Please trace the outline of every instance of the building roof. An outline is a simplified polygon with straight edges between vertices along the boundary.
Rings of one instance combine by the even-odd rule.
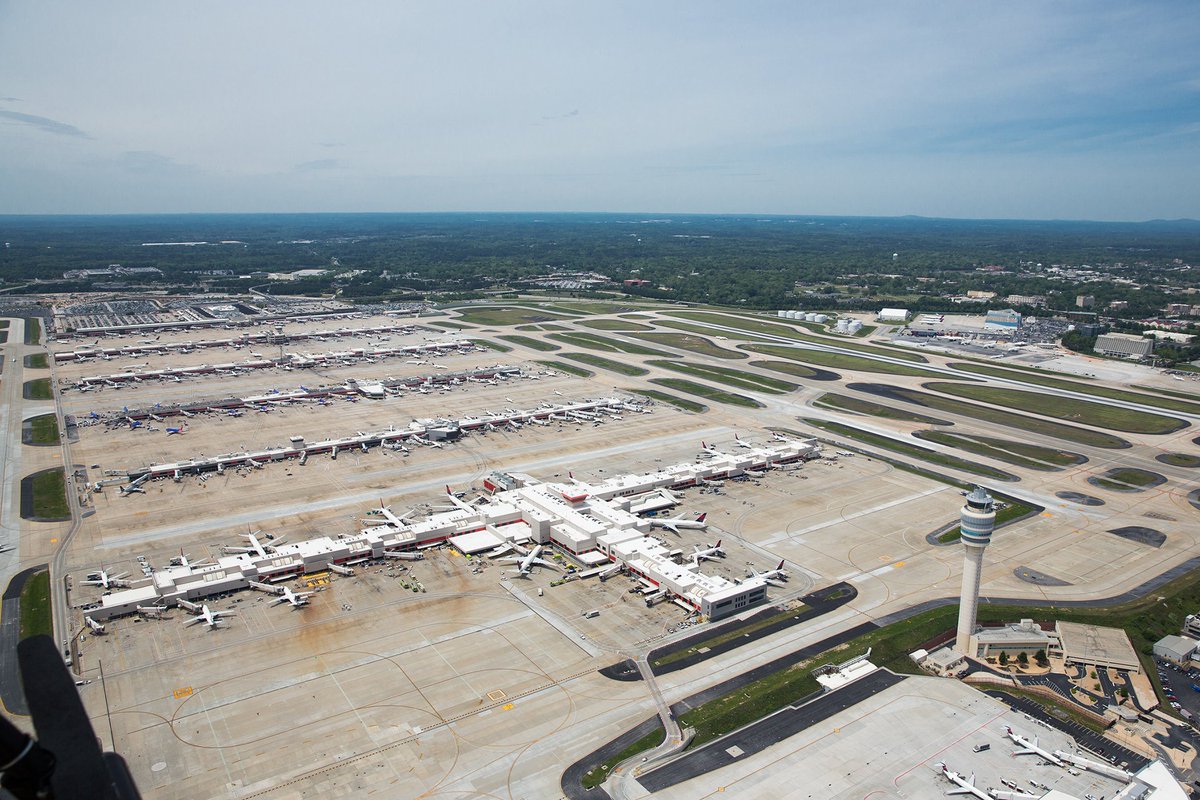
[[[1139,665],[1139,659],[1126,633],[1123,629],[1059,621],[1056,626],[1064,654],[1067,658],[1106,664],[1129,664],[1135,666]]]
[[[1164,637],[1154,644],[1154,648],[1157,649],[1165,650],[1180,659],[1186,658],[1192,654],[1200,643],[1190,638],[1172,634]]]

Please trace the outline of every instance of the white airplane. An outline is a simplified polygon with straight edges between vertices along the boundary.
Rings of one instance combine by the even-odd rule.
[[[12,545],[4,544],[0,544],[0,553],[8,552],[16,548]]]
[[[129,484],[119,487],[120,496],[127,496],[136,492],[145,493],[145,489],[141,485],[150,477],[148,472]]]
[[[785,436],[777,432],[772,432],[771,434],[773,439],[776,441],[783,441],[785,442],[790,440]]]
[[[198,614],[184,622],[185,627],[193,624],[202,622],[207,625],[210,630],[220,627],[224,616],[236,615],[235,611],[213,611],[205,604],[197,604],[182,599],[178,600],[181,607]]]
[[[735,433],[735,444],[740,447],[747,449],[754,449],[755,445],[741,440],[739,436]]]
[[[130,583],[124,579],[129,573],[110,574],[104,570],[99,570],[101,571],[89,573],[82,583],[86,585],[97,586],[107,590],[112,588],[127,587]]]
[[[681,517],[677,517],[662,519],[650,518],[651,527],[659,527],[668,529],[679,535],[681,529],[692,529],[703,530],[707,528],[706,517],[706,513],[702,513],[694,519],[689,519]]]
[[[701,561],[706,560],[713,560],[719,557],[724,557],[725,554],[721,547],[721,540],[718,540],[715,544],[709,547],[702,548],[699,546],[694,546],[694,553],[690,556],[691,560],[697,564]]]
[[[417,435],[412,435],[411,440],[424,446],[434,447],[441,450],[443,446],[439,443],[431,440],[429,440]]]
[[[97,622],[90,616],[85,616],[84,619],[87,624],[94,634],[98,635],[105,633],[105,626]]]
[[[782,582],[787,580],[788,576],[784,568],[784,561],[782,558],[776,568],[762,572],[761,573],[751,567],[749,571],[751,577],[763,579],[767,584],[778,587],[782,587]]]
[[[1038,739],[1036,735],[1032,742],[1025,737],[1013,731],[1011,727],[1005,726],[1005,732],[1008,738],[1022,749],[1016,751],[1015,755],[1035,755],[1039,756],[1046,761],[1057,766],[1063,766],[1063,761],[1052,753],[1038,746]]]
[[[270,602],[269,605],[274,605],[283,602],[289,603],[295,608],[299,608],[308,605],[307,598],[314,594],[314,592],[303,592],[299,593],[293,592],[289,587],[282,587],[282,591],[279,596]]]
[[[944,762],[939,764],[943,776],[958,788],[947,791],[946,795],[969,795],[982,800],[995,800],[994,796],[985,790],[975,786],[975,777],[973,773],[968,779],[949,769]]]
[[[850,457],[854,456],[854,452],[849,451],[840,450],[835,452],[836,455],[844,457]]]
[[[558,565],[548,560],[539,558],[540,553],[543,549],[542,545],[537,545],[534,549],[524,556],[515,556],[502,558],[498,561],[517,564],[517,569],[513,571],[521,576],[527,576],[531,573],[534,566],[544,566],[559,569]]]

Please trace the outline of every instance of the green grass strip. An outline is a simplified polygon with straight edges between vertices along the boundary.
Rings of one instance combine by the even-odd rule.
[[[498,335],[497,338],[536,350],[545,352],[556,351],[561,349],[558,345],[530,337],[516,334],[509,335]]]
[[[629,333],[630,336],[654,343],[679,349],[690,351],[702,355],[730,360],[747,358],[747,354],[720,347],[708,338],[680,333]]]
[[[678,312],[664,312],[664,316],[680,318],[764,334],[792,339],[797,341],[830,345],[861,353],[893,358],[916,363],[928,363],[928,359],[918,354],[912,353],[903,348],[862,344],[842,337],[815,336],[797,331],[792,325],[715,313],[682,311]]]
[[[1156,457],[1159,462],[1179,467],[1192,468],[1200,467],[1200,456],[1182,453],[1167,453]]]
[[[1174,432],[1187,427],[1188,423],[1177,418],[1039,392],[988,386],[941,383],[928,383],[923,388],[938,392],[1009,408],[1019,408],[1027,412],[1090,426],[1125,432],[1160,435]]]
[[[503,326],[567,320],[577,318],[569,313],[558,313],[538,308],[525,308],[513,306],[465,306],[454,308],[463,322],[484,326]]]
[[[620,319],[613,319],[601,318],[603,319],[583,320],[577,324],[584,326],[600,330],[617,331],[653,331],[652,327],[641,323]]]
[[[652,360],[647,364],[679,372],[748,390],[777,394],[782,394],[796,390],[800,386],[788,382],[735,369],[683,362]]]
[[[1056,449],[991,437],[963,434],[944,431],[918,431],[913,434],[917,438],[953,447],[1029,469],[1041,471],[1056,471],[1068,466],[1076,465],[1086,460],[1083,456]]]
[[[435,320],[427,320],[428,324],[429,324],[449,329],[464,330],[476,327],[474,326],[455,322]]]
[[[40,340],[41,328],[40,319],[35,317],[25,318],[25,331],[24,340],[26,345],[34,345],[38,344]]]
[[[511,352],[513,348],[510,347],[491,340],[481,339],[471,339],[470,341],[475,345],[487,348],[501,352]]]
[[[807,607],[799,602],[796,606],[745,625],[725,626],[722,632],[710,637],[697,641],[687,648],[676,651],[654,660],[651,664],[652,667],[660,667],[691,656],[705,649],[711,649],[798,615]]]
[[[793,361],[751,361],[751,366],[801,378],[815,378],[821,380],[839,380],[842,376],[825,370],[819,370]]]
[[[592,789],[604,783],[612,769],[618,764],[642,752],[654,749],[660,745],[665,739],[665,731],[660,727],[630,745],[584,774],[581,779],[581,785],[586,790]]]
[[[48,519],[70,518],[70,511],[66,497],[65,475],[62,468],[57,468],[44,471],[35,475],[32,481],[33,501],[33,513],[36,517]]]
[[[37,353],[30,355],[24,357],[24,368],[39,369],[48,369],[48,361],[46,353]]]
[[[1129,447],[1129,443],[1119,437],[1100,431],[1064,425],[1035,417],[1031,417],[906,388],[874,385],[886,390],[898,399],[932,409],[994,423],[1040,435],[1047,436],[1079,444],[1110,449],[1119,449]]]
[[[593,372],[574,365],[558,361],[535,361],[537,363],[552,369],[582,377],[590,377],[594,375]]]
[[[31,438],[33,444],[50,444],[59,442],[59,430],[56,414],[47,414],[34,417],[29,420],[31,428]]]
[[[707,411],[709,407],[691,400],[655,390],[643,389],[630,389],[633,393],[675,406],[683,410],[695,413],[703,413]]]
[[[944,379],[948,376],[917,367],[880,361],[862,356],[824,351],[803,349],[777,345],[755,344],[747,344],[738,346],[742,349],[761,354],[808,363],[835,369],[850,369],[864,372]]]
[[[606,358],[591,353],[573,352],[561,352],[560,357],[579,361],[606,370],[629,376],[639,376],[647,374],[648,370],[635,365]]]
[[[53,398],[52,390],[49,378],[41,378],[25,382],[23,389],[25,399],[48,400]]]
[[[548,338],[574,346],[606,352],[616,352],[637,355],[644,355],[670,358],[672,354],[662,351],[649,348],[643,346],[593,334],[580,332],[549,334]]]
[[[953,424],[921,414],[876,403],[855,397],[833,393],[825,393],[812,402],[814,406],[882,418],[928,425],[947,425]]]
[[[1092,385],[1047,376],[1014,371],[989,365],[953,362],[947,366],[973,373],[1026,382],[1048,387],[1068,390],[1100,397],[1145,405],[1163,409],[1195,414],[1200,414],[1200,404],[1177,399],[1171,397],[1150,395],[1109,387]]]
[[[21,591],[19,601],[19,638],[23,639],[38,635],[52,635],[52,610],[50,594],[50,571],[44,570],[34,574],[27,579]]]
[[[1017,481],[1016,476],[989,466],[972,462],[902,441],[865,431],[837,422],[805,418],[806,423],[830,432],[851,438],[864,443],[876,446],[930,463],[1002,481]]]
[[[764,406],[754,399],[683,379],[669,378],[652,378],[649,382],[679,391],[699,396],[712,401],[737,406],[749,408],[760,408]]]

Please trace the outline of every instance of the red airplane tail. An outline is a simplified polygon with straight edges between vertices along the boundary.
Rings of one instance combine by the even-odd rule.
[[[705,522],[707,514],[706,513],[702,513],[697,517],[696,521],[701,523]]]

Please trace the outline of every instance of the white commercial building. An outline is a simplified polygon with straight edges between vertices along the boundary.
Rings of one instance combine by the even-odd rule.
[[[429,547],[451,540],[460,541],[467,552],[478,552],[485,544],[530,541],[542,545],[553,544],[584,566],[616,562],[647,581],[667,598],[712,619],[735,613],[766,599],[766,582],[753,578],[738,583],[702,573],[698,564],[676,564],[664,544],[649,536],[652,523],[635,512],[649,496],[648,507],[657,509],[672,490],[808,459],[819,454],[816,440],[784,440],[736,454],[717,453],[703,463],[681,463],[653,473],[613,477],[597,484],[539,483],[527,477],[508,476],[517,488],[495,491],[487,504],[473,505],[448,494],[456,508],[410,522],[383,510],[378,523],[350,534],[285,543],[256,540],[233,549],[249,551],[219,557],[213,564],[172,566],[102,598],[100,607],[89,614],[98,621],[133,612],[139,607],[195,599],[246,587],[250,581],[278,581],[329,569],[343,569],[361,561]],[[494,538],[468,536],[482,531]]]
[[[893,308],[882,308],[877,315],[877,320],[881,322],[899,323],[902,324],[908,321],[909,313],[907,309]]]
[[[1137,335],[1116,333],[1098,335],[1094,348],[1095,352],[1102,354],[1133,358],[1142,358],[1150,356],[1153,352],[1155,340]]]

